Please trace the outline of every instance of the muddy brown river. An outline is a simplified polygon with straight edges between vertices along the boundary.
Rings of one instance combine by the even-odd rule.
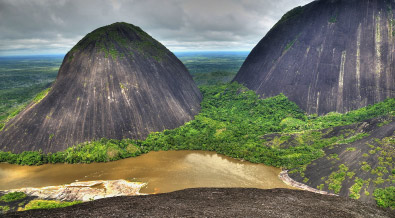
[[[140,192],[143,193],[158,193],[169,192],[186,188],[205,187],[249,187],[265,189],[280,188],[292,188],[281,181],[278,177],[280,169],[259,164],[255,164],[226,157],[213,152],[199,151],[161,151],[157,152],[152,152],[136,157],[113,162],[86,164],[49,164],[38,166],[22,166],[0,163],[0,190],[14,189],[28,187],[40,187],[67,184],[77,181],[108,180],[126,179],[127,180],[148,183]]]

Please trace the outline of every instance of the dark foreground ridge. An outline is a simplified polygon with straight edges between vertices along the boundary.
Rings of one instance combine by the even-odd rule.
[[[373,205],[350,199],[339,197],[323,195],[302,191],[283,189],[264,190],[258,189],[229,189],[207,188],[200,188],[198,189],[190,189],[164,194],[142,196],[109,198],[85,203],[65,208],[48,210],[34,210],[10,213],[5,215],[7,217],[310,217],[338,217],[336,218],[345,217],[349,218],[356,217],[395,217],[394,211],[381,209]]]
[[[303,7],[298,7],[285,14],[282,18],[257,45],[252,51],[241,68],[234,80],[245,85],[250,89],[265,97],[270,97],[283,93],[303,109],[310,114],[316,113],[320,115],[335,111],[343,113],[385,100],[386,98],[395,97],[395,58],[394,54],[395,46],[395,27],[394,16],[395,2],[388,0],[317,0]]]
[[[150,133],[176,128],[193,119],[200,109],[200,104],[202,97],[189,72],[179,59],[165,47],[138,27],[125,23],[114,23],[114,24],[99,28],[85,36],[66,56],[61,66],[56,80],[47,95],[42,100],[38,99],[34,101],[24,110],[14,118],[9,121],[0,132],[0,150],[18,153],[23,151],[40,150],[46,153],[60,151],[77,144],[105,137],[115,139],[131,138],[136,139],[143,139]]]

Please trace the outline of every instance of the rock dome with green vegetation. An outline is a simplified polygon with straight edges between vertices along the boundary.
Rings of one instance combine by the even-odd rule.
[[[335,111],[342,113],[353,110],[391,98],[395,97],[395,16],[395,2],[391,0],[316,0],[302,7],[298,7],[285,14],[281,19],[254,48],[244,63],[234,80],[245,85],[250,89],[265,97],[270,97],[282,93],[299,105],[302,109],[310,114],[316,113],[320,115]]]
[[[169,50],[138,27],[125,23],[115,23],[97,29],[85,36],[65,57],[60,69],[56,80],[50,89],[46,90],[14,118],[8,121],[0,132],[0,150],[16,152],[31,151],[55,152],[64,150],[69,147],[80,143],[105,137],[116,139],[130,138],[137,139],[143,139],[150,133],[176,128],[191,120],[200,110],[200,104],[202,96],[185,66]]]

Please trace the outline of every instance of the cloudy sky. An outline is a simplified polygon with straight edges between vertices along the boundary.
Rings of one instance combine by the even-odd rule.
[[[0,0],[0,56],[9,55],[54,54],[64,54],[68,51],[86,34],[99,27],[120,21],[131,23],[140,27],[173,51],[200,51],[217,50],[250,51],[257,43],[280,18],[284,13],[297,6],[307,4],[313,0],[166,0]]]

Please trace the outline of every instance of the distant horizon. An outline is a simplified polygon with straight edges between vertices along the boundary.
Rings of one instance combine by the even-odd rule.
[[[252,51],[242,50],[210,50],[194,51],[190,50],[188,51],[172,51],[175,55],[180,54],[185,54],[204,53],[249,53]],[[52,54],[25,54],[5,55],[0,55],[0,58],[14,58],[33,57],[58,57],[63,56],[63,57],[68,53],[54,53]]]

